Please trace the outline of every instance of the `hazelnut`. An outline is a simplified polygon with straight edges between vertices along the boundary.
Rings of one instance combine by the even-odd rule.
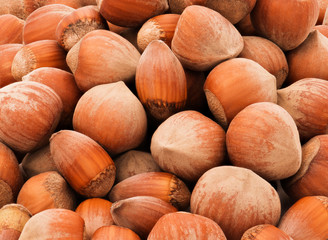
[[[1,27],[0,32],[1,37],[0,41],[0,45],[5,44],[14,43],[21,44],[22,42],[22,34],[25,21],[11,14],[2,14],[4,15],[0,15],[0,23]]]

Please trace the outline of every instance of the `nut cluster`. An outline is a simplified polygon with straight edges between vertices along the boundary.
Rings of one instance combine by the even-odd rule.
[[[88,240],[328,240],[328,0],[59,0],[0,0],[0,240],[34,240],[55,239]]]

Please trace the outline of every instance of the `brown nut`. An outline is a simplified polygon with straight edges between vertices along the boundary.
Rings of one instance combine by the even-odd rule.
[[[112,204],[111,211],[112,216],[116,225],[125,227],[130,229],[136,233],[143,239],[146,239],[149,233],[155,224],[163,215],[177,211],[177,209],[170,204],[162,200],[155,197],[147,196],[137,196],[135,197],[129,198],[117,201]]]
[[[127,228],[114,225],[110,225],[112,226],[105,226],[101,227],[95,231],[94,235],[92,236],[92,240],[140,240],[140,237],[135,233],[131,230]]]
[[[21,49],[23,45],[21,44],[3,44],[5,45],[0,45],[0,73],[1,71],[0,78],[0,88],[10,84],[11,83],[16,82],[15,78],[13,77],[11,69],[12,67],[12,63],[17,52]]]
[[[287,53],[286,56],[289,67],[289,74],[285,82],[289,85],[301,79],[306,78],[318,78],[328,80],[328,70],[325,64],[328,60],[328,38],[321,34],[317,29],[311,32],[303,43],[295,49]]]
[[[151,141],[151,153],[154,159],[163,170],[167,172],[170,172],[187,181],[196,182],[203,173],[212,168],[221,165],[224,159],[226,151],[225,144],[225,133],[221,126],[200,113],[195,111],[183,111],[170,117],[159,126],[153,135]]]
[[[111,158],[108,154],[99,144],[89,137],[76,131],[68,130],[62,130],[53,134],[50,139],[50,149],[52,157],[58,170],[64,177],[73,189],[80,194],[87,197],[103,197],[110,191],[115,179],[115,166]]]
[[[199,179],[192,193],[190,205],[192,213],[198,214],[209,218],[215,221],[222,229],[228,240],[239,240],[246,230],[253,226],[266,223],[275,225],[279,221],[281,210],[280,200],[277,192],[269,183],[250,170],[243,168],[231,166],[220,166],[209,170]]]
[[[17,53],[14,58],[11,69],[13,77],[18,81],[22,80],[22,77],[34,70],[41,67],[53,67],[68,71],[69,69],[66,63],[66,52],[58,45],[56,40],[42,40],[34,42],[24,45]]]
[[[128,41],[119,35],[106,30],[95,30],[85,35],[80,41],[71,48],[67,55],[67,63],[74,75],[78,87],[84,92],[97,85],[122,81],[127,83],[133,81],[136,72],[136,68],[140,57],[140,54],[136,48]]]
[[[22,205],[30,211],[32,215],[51,208],[61,208],[73,210],[75,209],[76,201],[75,193],[74,193],[65,180],[58,172],[54,171],[45,172],[32,177],[26,181],[20,190],[17,199],[17,203]]]
[[[275,225],[267,224],[261,224],[263,225],[258,225],[251,228],[246,231],[243,235],[241,239],[242,240],[293,240],[293,239],[281,230],[274,226]]]
[[[143,52],[150,42],[154,40],[161,40],[165,42],[169,47],[171,47],[171,43],[175,30],[177,23],[179,19],[180,15],[176,14],[163,14],[154,17],[145,22],[138,32],[137,38],[137,42],[139,50]]]
[[[172,40],[171,48],[181,62],[183,66],[192,70],[202,71],[209,70],[214,67],[219,63],[230,58],[236,57],[243,50],[243,40],[240,34],[232,24],[219,13],[206,7],[193,5],[186,8],[181,15],[178,22],[175,33]]]
[[[292,199],[297,200],[303,197],[308,196],[328,196],[328,178],[327,174],[328,166],[328,135],[319,135],[310,139],[307,143],[302,146],[302,161],[301,166],[297,173],[291,177],[281,182],[285,191]]]
[[[63,107],[60,97],[49,87],[40,83],[24,81],[10,84],[0,89],[0,139],[13,149],[25,153],[35,150],[47,144],[50,136],[55,129],[60,119]]]
[[[0,23],[1,27],[0,32],[1,37],[0,41],[0,45],[4,44],[15,43],[20,44],[23,42],[22,39],[22,34],[25,21],[11,14],[2,14],[4,15],[0,15]]]
[[[129,177],[136,175],[140,173],[149,172],[160,172],[161,170],[157,163],[154,160],[150,153],[146,152],[138,151],[134,150],[130,150],[117,157],[114,161],[116,168],[116,182],[120,182]]]
[[[61,4],[49,4],[51,5],[46,5],[37,9],[30,14],[27,18],[24,26],[23,33],[23,40],[24,44],[26,44],[37,41],[42,40],[56,40],[56,36],[55,34],[58,23],[67,15],[74,11],[74,9],[65,5]]]
[[[232,121],[227,131],[226,141],[229,158],[233,165],[250,169],[268,181],[284,179],[293,175],[297,172],[301,164],[302,153],[300,140],[296,125],[293,119],[285,109],[273,103],[267,103],[263,102],[250,105],[238,113]]]
[[[87,135],[105,147],[108,152],[113,155],[121,153],[125,151],[133,149],[140,145],[145,137],[147,129],[147,119],[145,111],[140,102],[136,97],[123,82],[116,82],[118,83],[103,84],[95,87],[86,92],[80,99],[75,109],[73,119],[73,126],[75,130]],[[93,121],[93,125],[89,123]]]
[[[28,240],[35,239],[33,240],[52,239],[62,239],[79,240],[84,239],[84,220],[76,213],[70,210],[64,209],[47,209],[31,217],[27,222],[24,227],[19,239],[22,240]]]
[[[16,202],[17,195],[20,189],[23,184],[23,178],[19,168],[18,162],[16,157],[12,150],[4,144],[0,142],[0,207],[1,207],[7,204]]]
[[[113,202],[132,197],[139,196],[149,196],[156,197],[165,201],[171,204],[178,209],[183,210],[188,208],[189,204],[190,196],[190,192],[185,183],[172,174],[163,172],[149,172],[135,175],[126,179],[115,185],[112,189],[109,194],[109,200]]]
[[[79,214],[84,220],[85,224],[85,236],[90,240],[96,230],[104,226],[108,226],[114,224],[114,221],[111,214],[111,209],[112,203],[107,200],[99,198],[91,198],[83,201],[82,201],[76,209],[75,212]]]
[[[0,209],[0,239],[11,240],[18,240],[21,233],[26,223],[30,218],[32,215],[25,207],[19,204],[7,204]]]
[[[279,105],[286,109],[293,118],[296,124],[302,141],[306,141],[315,136],[316,135],[326,134],[328,125],[328,81],[316,78],[306,78],[298,81],[285,88],[278,90],[278,105]]]
[[[319,240],[328,239],[328,198],[323,196],[309,196],[301,199],[291,206],[281,219],[278,227],[290,236],[295,240],[309,240],[307,239]]]
[[[198,240],[227,240],[222,230],[218,224],[212,220],[203,216],[186,212],[176,212],[174,213],[170,213],[163,216],[158,220],[148,236],[148,240],[159,240],[170,239],[181,240],[190,239],[194,238]]]
[[[182,110],[186,103],[187,97],[187,84],[185,74],[182,65],[166,44],[160,40],[153,40],[147,47],[143,53],[137,66],[135,83],[139,99],[154,119],[159,122],[163,121],[173,114]]]
[[[257,0],[254,8],[251,13],[251,18],[253,25],[257,32],[275,43],[285,51],[294,49],[304,41],[314,26],[317,20],[319,12],[319,5],[317,0],[306,0],[302,1],[286,0],[269,1],[265,0]]]
[[[35,151],[27,153],[24,157],[20,165],[21,165],[27,178],[30,178],[41,173],[51,171],[57,171],[57,169],[54,162],[50,152],[50,146],[48,143],[47,145]]]
[[[55,36],[56,34],[56,39],[61,46],[67,51],[68,51],[85,35],[89,32],[99,29],[107,29],[107,23],[100,14],[98,8],[95,6],[86,6],[77,9],[63,17],[56,27]]]
[[[141,26],[144,22],[150,18],[163,13],[169,8],[167,0],[98,0],[98,6],[102,15],[105,19],[114,24],[119,26],[128,27],[136,27]]]
[[[258,63],[270,73],[276,77],[276,82],[277,88],[280,88],[284,82],[288,74],[288,64],[284,52],[275,44],[269,40],[261,37],[253,36],[243,36],[244,42],[244,47],[242,51],[238,57],[250,59]]]
[[[226,61],[218,65],[211,71],[206,80],[204,85],[204,89],[206,96],[208,105],[212,113],[221,126],[226,129],[233,118],[243,109],[249,105],[258,102],[271,102],[276,103],[277,99],[276,84],[276,78],[266,70],[259,64],[252,60],[244,58],[235,58]],[[234,70],[238,68],[238,72]]]
[[[77,86],[73,75],[66,71],[57,68],[49,67],[43,67],[36,69],[26,75],[21,79],[24,81],[32,81],[41,83],[46,85],[53,89],[58,95],[61,99],[63,103],[63,110],[60,121],[59,126],[60,128],[70,127],[72,124],[73,113],[76,105],[78,101],[82,95],[82,93]]]

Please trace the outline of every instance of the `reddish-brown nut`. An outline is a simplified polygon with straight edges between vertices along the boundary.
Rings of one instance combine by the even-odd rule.
[[[323,35],[328,38],[328,25],[317,25],[313,28],[316,30],[317,30]]]
[[[235,58],[226,61],[220,64],[213,69],[208,76],[204,85],[204,89],[209,107],[212,113],[216,119],[223,128],[227,128],[232,119],[236,116],[236,114],[249,105],[258,102],[271,102],[276,103],[277,99],[276,86],[276,78],[266,70],[259,64],[252,60],[244,58]]]
[[[76,213],[70,210],[64,209],[47,209],[31,217],[27,222],[24,227],[19,239],[22,240],[29,240],[60,239],[79,240],[84,239],[84,220]]]
[[[63,103],[63,111],[59,125],[61,128],[72,126],[72,119],[74,110],[77,103],[82,94],[77,86],[73,75],[66,71],[57,68],[47,67],[42,67],[37,69],[36,69],[26,75],[21,79],[24,81],[33,81],[41,83],[46,85],[53,89],[58,95],[61,99]]]
[[[235,57],[243,50],[243,40],[240,34],[232,24],[219,13],[206,7],[193,5],[186,8],[180,16],[172,41],[171,48],[183,65],[185,67],[193,70],[202,71],[211,69],[219,63],[227,59]]]
[[[40,83],[24,81],[10,84],[0,89],[0,140],[5,143],[14,150],[26,153],[46,145],[50,136],[55,129],[60,119],[63,107],[60,97],[49,87]]]
[[[105,19],[114,24],[119,26],[128,27],[137,27],[142,25],[146,21],[150,18],[163,13],[169,8],[167,0],[99,0],[97,1],[100,12]]]
[[[85,35],[89,32],[99,29],[104,29],[108,28],[106,22],[100,14],[98,8],[95,6],[86,6],[77,9],[64,17],[61,20],[57,25],[55,35],[56,35],[56,39],[61,46],[67,51],[68,51]]]
[[[319,78],[323,79],[328,80],[328,69],[325,64],[328,60],[328,38],[321,34],[318,30],[313,30],[309,35],[305,41],[299,46],[295,49],[286,53],[287,60],[289,67],[289,73],[285,83],[291,84],[301,79],[306,78]]]
[[[154,160],[150,153],[146,152],[138,151],[134,150],[130,150],[116,158],[114,161],[116,168],[116,182],[120,182],[125,179],[132,176],[136,175],[140,173],[149,172],[160,172],[161,170],[160,168]]]
[[[57,169],[54,162],[50,152],[50,147],[48,143],[47,145],[35,151],[27,153],[20,164],[23,169],[25,174],[27,178],[30,178],[41,173],[47,172],[50,171],[57,171]]]
[[[278,105],[279,105],[286,109],[293,118],[296,123],[300,136],[302,141],[306,141],[315,136],[315,135],[326,134],[328,127],[328,81],[322,79],[312,78],[306,78],[300,80],[285,88],[278,90]]]
[[[71,48],[67,55],[67,62],[75,78],[78,87],[84,92],[97,85],[121,81],[130,82],[134,80],[136,69],[140,56],[140,54],[136,48],[128,41],[119,35],[106,30],[95,30],[85,35],[80,41]]]
[[[4,205],[15,202],[17,196],[20,189],[23,184],[23,178],[19,168],[17,159],[13,151],[4,144],[0,142],[0,207],[4,206]]]
[[[326,10],[328,7],[328,0],[318,0],[319,8],[319,15],[317,20],[316,25],[320,25],[323,24],[323,20],[326,12]]]
[[[75,194],[69,186],[65,180],[58,172],[54,171],[45,172],[32,177],[25,182],[20,191],[17,198],[17,203],[22,205],[28,209],[31,213],[33,215],[47,209],[54,208],[62,208],[67,209],[74,210],[76,205],[76,199]]]
[[[281,206],[279,196],[275,189],[266,181],[250,170],[243,168],[231,166],[220,166],[207,171],[198,181],[193,190],[190,204],[192,213],[202,215],[215,221],[222,229],[228,240],[239,240],[244,232],[251,227],[260,224],[277,224],[279,220],[281,211]]]
[[[74,11],[74,9],[65,5],[61,4],[49,4],[51,5],[46,5],[37,9],[30,14],[27,18],[24,26],[23,33],[23,40],[24,44],[26,44],[37,41],[42,40],[56,40],[56,36],[55,34],[58,23],[67,15]]]
[[[23,206],[19,204],[7,204],[0,209],[0,239],[7,240],[18,240],[21,233],[26,223],[30,218],[31,217],[31,213]]]
[[[226,150],[225,147],[225,133],[221,126],[216,123],[199,112],[193,111],[183,111],[170,117],[159,126],[153,135],[151,141],[151,153],[154,159],[163,170],[167,172],[170,172],[181,178],[191,182],[196,182],[203,173],[212,168],[221,165],[224,159]]]
[[[250,13],[254,6],[257,0],[248,0],[244,1],[236,0],[219,0],[221,1],[213,0],[169,0],[170,10],[174,13],[182,13],[185,8],[192,5],[199,5],[207,7],[214,10],[218,12],[233,24],[235,24],[245,17],[246,15]]]
[[[241,239],[242,240],[293,240],[293,239],[281,230],[274,226],[275,225],[267,224],[262,224],[253,227],[247,230],[243,235]]]
[[[79,214],[84,220],[85,224],[85,235],[87,239],[91,239],[91,238],[96,230],[101,227],[106,226],[112,225],[114,222],[111,213],[111,209],[112,203],[107,200],[99,198],[93,198],[82,201],[76,209],[75,212]]]
[[[278,227],[287,234],[295,240],[319,240],[328,239],[328,197],[320,196],[309,196],[303,198],[299,200],[293,205],[289,209],[283,216],[281,219]]]
[[[189,190],[185,184],[173,174],[162,172],[149,172],[135,175],[126,179],[115,185],[112,189],[109,194],[109,201],[115,202],[120,200],[137,196],[149,196],[156,197],[170,203],[178,209],[183,210],[188,208],[190,199],[190,194]]]
[[[5,45],[0,45],[0,73],[1,71],[0,78],[0,88],[1,88],[11,83],[16,82],[15,78],[13,76],[11,71],[12,65],[14,58],[18,51],[22,48],[23,44],[3,44]]]
[[[139,236],[131,230],[130,229],[114,225],[110,225],[112,226],[104,226],[96,230],[93,236],[92,235],[92,240],[141,240]]]
[[[138,97],[149,113],[156,121],[161,122],[163,121],[173,114],[182,110],[186,104],[187,96],[187,86],[186,77],[182,65],[166,44],[160,40],[153,40],[147,47],[143,53],[137,66],[135,82]]]
[[[306,196],[328,196],[328,177],[327,173],[328,169],[328,135],[320,135],[312,138],[307,143],[302,146],[302,163],[300,168],[297,173],[293,176],[281,182],[286,193],[292,198],[296,200]]]
[[[274,0],[276,1],[268,0],[257,0],[254,8],[251,13],[251,20],[256,31],[279,46],[285,51],[294,49],[304,41],[317,21],[319,12],[319,5],[317,0]]]
[[[171,43],[175,30],[177,23],[179,19],[180,15],[176,14],[162,14],[164,15],[159,15],[152,18],[145,22],[138,32],[137,39],[137,41],[138,47],[140,51],[144,51],[145,49],[151,41],[156,40],[161,40],[165,42],[169,47],[171,47]]]
[[[1,25],[0,32],[0,37],[1,35],[0,41],[0,45],[4,44],[15,43],[21,44],[22,42],[22,34],[25,21],[11,14],[3,14],[5,15],[0,15],[0,27]]]
[[[183,240],[187,239],[208,240],[227,240],[222,230],[218,224],[212,220],[203,216],[186,212],[176,212],[174,213],[170,213],[163,216],[158,220],[148,236],[147,240],[163,240],[168,239]]]
[[[276,82],[277,88],[280,88],[285,80],[288,74],[288,64],[284,52],[275,44],[269,40],[261,37],[253,36],[243,36],[244,42],[244,47],[242,51],[238,57],[246,58],[253,60],[258,63],[270,73],[276,77]]]
[[[114,163],[106,151],[95,141],[89,137],[76,131],[68,130],[62,130],[53,134],[50,139],[50,151],[56,166],[58,170],[77,193],[87,197],[103,197],[109,192],[114,183],[115,177],[115,171],[116,171]]]
[[[111,211],[112,216],[116,225],[128,228],[138,234],[142,239],[146,239],[149,233],[155,224],[163,215],[177,211],[177,209],[170,204],[165,201],[155,197],[147,196],[138,196],[129,198],[117,201],[112,204]]]
[[[268,181],[284,179],[293,175],[297,172],[301,164],[302,153],[300,140],[296,125],[293,119],[285,109],[273,103],[267,103],[263,102],[250,105],[238,113],[232,121],[227,132],[226,141],[229,158],[233,165],[250,169]]]
[[[140,102],[136,97],[123,82],[116,82],[118,83],[113,83],[96,86],[85,93],[80,99],[75,109],[73,119],[73,125],[74,129],[89,136],[106,148],[109,153],[113,155],[121,153],[125,151],[133,149],[140,145],[145,137],[147,129],[147,119],[145,111]]]
[[[34,70],[41,67],[53,67],[68,71],[69,69],[66,63],[66,54],[65,50],[61,48],[58,44],[56,40],[41,40],[39,41],[33,42],[29,44],[24,45],[16,54],[12,63],[12,69],[11,67],[13,77],[18,81],[22,80],[22,77]]]

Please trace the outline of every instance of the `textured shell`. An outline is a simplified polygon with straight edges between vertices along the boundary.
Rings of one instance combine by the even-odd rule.
[[[118,1],[114,0],[99,0],[98,5],[100,12],[104,17],[108,21],[116,25],[126,27],[136,27],[141,26],[144,22],[150,18],[163,13],[170,8],[169,7],[167,0],[122,0]]]
[[[302,141],[308,140],[314,136],[327,133],[328,125],[328,83],[326,80],[314,78],[306,78],[300,80],[285,88],[278,90],[278,104],[288,111],[293,118],[297,126]]]
[[[50,151],[58,171],[63,175],[73,189],[80,194],[87,197],[103,197],[108,193],[113,185],[115,178],[115,166],[111,158],[105,150],[95,141],[89,137],[76,131],[68,130],[62,130],[51,135],[50,144]]]
[[[286,110],[276,104],[270,103],[256,103],[247,107],[238,114],[232,121],[227,132],[227,148],[229,157],[233,165],[248,168],[269,181],[273,180],[277,180],[289,177],[295,174],[300,167],[302,155],[300,140],[296,125],[292,118]]]
[[[276,77],[276,82],[277,88],[280,88],[284,82],[288,74],[288,64],[284,52],[275,44],[269,40],[261,37],[253,36],[244,36],[244,47],[242,51],[238,57],[247,58],[253,60],[258,63],[263,67],[270,73]]]
[[[328,239],[328,197],[320,196],[308,196],[310,197],[305,197],[299,200],[291,206],[281,219],[278,227],[294,239],[301,240],[306,240],[310,239],[317,240]]]
[[[46,85],[34,82],[17,82],[4,87],[0,91],[0,139],[13,149],[23,152],[28,152],[33,150],[46,144],[50,136],[55,129],[59,121],[63,107],[60,97],[50,88]]]
[[[203,216],[186,212],[177,212],[175,213],[170,213],[165,215],[159,219],[148,236],[148,240],[169,240],[173,239],[178,240],[192,239],[203,240],[227,240],[222,230],[218,224],[212,220]]]
[[[3,44],[5,45],[0,45],[0,70],[1,74],[0,75],[0,87],[3,87],[11,83],[16,82],[15,78],[13,76],[11,71],[12,63],[17,52],[21,49],[23,45],[21,44]]]
[[[67,62],[75,78],[78,87],[84,92],[97,85],[116,82],[120,81],[131,82],[135,75],[137,64],[141,55],[138,51],[130,42],[119,35],[110,31],[104,30],[95,30],[85,35],[81,40],[71,48],[67,55]]]
[[[147,47],[143,53],[137,66],[136,77],[136,87],[139,98],[152,117],[159,121],[163,121],[175,113],[183,109],[186,103],[187,97],[187,84],[185,74],[182,65],[166,44],[160,40],[153,40]]]
[[[24,20],[20,19],[15,16],[11,14],[2,14],[4,15],[0,15],[0,23],[1,27],[0,32],[1,37],[0,41],[0,45],[4,44],[15,43],[21,44],[22,42],[22,37],[23,29],[25,22]]]
[[[20,236],[19,240],[28,240],[32,239],[36,240],[53,239],[62,239],[79,240],[83,239],[84,229],[84,222],[82,218],[76,213],[70,210],[62,209],[48,209],[32,216],[28,221],[25,226]]]
[[[73,210],[76,206],[75,205],[76,199],[75,194],[72,190],[68,185],[64,178],[57,172],[53,171],[42,173],[28,179],[21,188],[17,198],[17,203],[22,205],[26,207],[31,213],[33,215],[44,210],[52,208],[61,208]]]
[[[105,226],[98,229],[96,231],[92,237],[92,240],[140,240],[140,237],[135,233],[131,230],[127,228],[114,225],[110,225],[112,226]]]
[[[39,8],[31,13],[27,18],[24,26],[23,33],[23,39],[24,45],[35,41],[42,40],[56,40],[55,31],[56,33],[56,27],[63,17],[70,13],[74,11],[74,9],[65,5],[61,4],[50,4],[52,5],[47,5]]]
[[[204,85],[204,89],[209,107],[216,119],[222,127],[226,128],[230,122],[236,115],[239,112],[247,106],[253,103],[260,102],[271,102],[276,103],[277,99],[276,86],[276,78],[266,70],[259,64],[252,60],[244,58],[233,58],[235,59],[228,60],[218,65],[211,71],[206,80]],[[238,72],[234,70],[238,68]]]
[[[208,170],[213,167],[219,166],[223,162],[225,155],[225,132],[218,124],[200,113],[195,111],[183,111],[172,116],[162,123],[153,134],[151,142],[151,153],[155,160],[164,171],[170,172],[185,180],[196,182],[201,175]]]
[[[251,228],[246,231],[243,235],[241,239],[242,240],[293,240],[293,239],[281,230],[274,226],[275,225],[265,224],[261,224],[263,225],[258,225]]]
[[[211,69],[219,63],[227,59],[235,57],[242,51],[244,45],[242,37],[233,25],[219,13],[206,7],[193,5],[186,8],[181,15],[176,28],[172,41],[172,50],[184,66],[193,70],[203,71]]]
[[[244,232],[251,227],[260,224],[268,223],[275,225],[279,221],[281,211],[280,200],[278,194],[272,186],[267,182],[252,171],[244,168],[229,166],[220,166],[212,169],[204,173],[197,183],[192,193],[191,200],[191,212],[197,214],[207,217],[215,221],[222,229],[228,240],[239,240]]]
[[[97,86],[86,92],[80,99],[76,106],[73,118],[73,125],[74,129],[89,136],[103,146],[113,155],[135,148],[140,145],[146,135],[147,127],[147,120],[145,111],[142,105],[138,99],[123,82],[118,82]]]
[[[289,74],[286,81],[289,85],[301,79],[306,78],[318,78],[328,80],[328,70],[325,63],[328,61],[328,38],[326,37],[317,30],[311,32],[307,38],[300,46],[293,50],[288,52],[286,55],[289,66]]]
[[[257,0],[256,4],[251,14],[251,19],[254,27],[260,34],[265,36],[268,39],[274,42],[285,51],[294,49],[304,41],[314,26],[317,20],[319,12],[318,0],[277,0],[273,1],[263,0]],[[294,9],[291,13],[290,9]]]

